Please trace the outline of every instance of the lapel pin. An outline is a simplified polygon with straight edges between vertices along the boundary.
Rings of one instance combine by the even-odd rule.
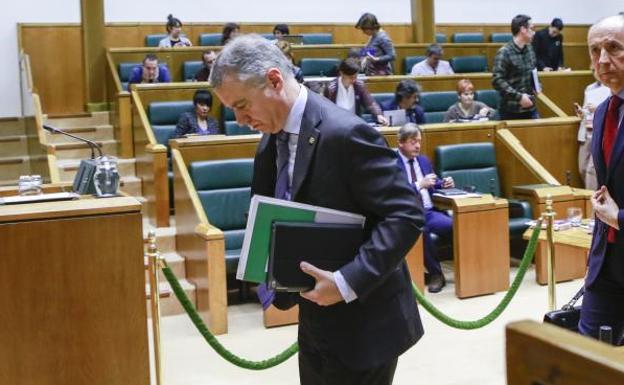
[[[316,139],[314,137],[310,137],[309,140],[309,144],[312,145],[316,142]]]

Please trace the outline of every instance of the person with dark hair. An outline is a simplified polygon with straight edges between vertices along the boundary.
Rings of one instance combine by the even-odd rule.
[[[428,291],[432,293],[440,292],[446,284],[440,263],[436,256],[437,252],[431,233],[448,238],[452,238],[453,219],[443,211],[438,211],[433,205],[431,197],[435,189],[455,188],[453,177],[439,178],[434,172],[430,161],[425,155],[421,155],[421,147],[422,135],[421,130],[415,123],[407,123],[399,129],[398,136],[397,166],[407,178],[410,185],[421,198],[425,212],[425,225],[423,229],[423,238],[424,264],[427,270],[428,278]]]
[[[426,59],[415,64],[412,68],[410,74],[413,75],[425,76],[432,75],[445,75],[454,74],[454,72],[448,61],[442,60],[443,54],[443,48],[438,44],[432,44],[427,48],[426,55]]]
[[[361,80],[357,79],[357,75],[360,68],[359,60],[353,58],[349,58],[342,61],[338,68],[339,76],[328,84],[325,88],[323,95],[340,107],[349,111],[356,115],[361,113],[365,108],[375,117],[377,122],[384,125],[389,124],[383,115],[381,109],[369,92],[365,85]]]
[[[192,46],[191,41],[182,35],[182,22],[177,18],[173,17],[170,13],[167,18],[166,31],[167,29],[168,36],[160,40],[158,47],[161,48],[184,47]]]
[[[369,76],[390,75],[393,73],[392,64],[396,56],[395,50],[391,39],[381,27],[375,15],[371,13],[364,13],[356,23],[355,28],[359,29],[370,38],[362,50],[360,55],[362,58],[362,65],[365,74]]]
[[[517,15],[512,19],[511,28],[513,38],[499,49],[494,59],[492,82],[493,87],[498,91],[501,97],[499,108],[500,115],[502,120],[517,119],[534,119],[539,117],[536,106],[532,72],[536,67],[536,61],[535,54],[530,43],[534,34],[532,19],[526,15]]]
[[[463,122],[475,120],[489,119],[493,117],[495,113],[495,111],[482,102],[474,100],[474,85],[469,79],[460,79],[457,84],[458,102],[451,106],[444,115],[443,122]]]
[[[563,36],[561,33],[564,27],[562,20],[558,18],[554,18],[548,27],[536,32],[532,42],[532,45],[535,52],[537,63],[537,67],[539,71],[547,71],[564,70],[563,41]]]
[[[147,54],[144,59],[141,66],[137,66],[133,68],[128,80],[128,84],[139,83],[166,83],[171,82],[171,77],[168,68],[164,65],[159,64],[157,56],[153,54]]]
[[[216,57],[216,53],[213,51],[206,51],[202,53],[202,61],[203,65],[193,77],[193,81],[207,81],[209,77],[212,66]]]
[[[289,35],[290,35],[290,33],[289,28],[287,24],[278,24],[274,26],[273,30],[273,34],[276,40],[282,40],[284,36]]]
[[[413,79],[404,79],[399,82],[395,91],[395,97],[392,99],[381,103],[381,107],[383,111],[405,110],[406,117],[406,121],[411,123],[424,124],[425,122],[425,116],[423,108],[418,105],[420,94],[420,87]]]
[[[177,124],[173,137],[178,138],[191,134],[202,135],[210,135],[219,133],[219,129],[217,121],[209,115],[209,113],[212,107],[213,99],[212,95],[208,90],[200,89],[194,93],[193,102],[195,109],[193,112],[186,112],[182,113]]]
[[[221,45],[226,45],[230,40],[234,38],[240,34],[240,25],[236,23],[230,22],[229,22],[224,25],[222,32]]]
[[[292,49],[291,45],[288,41],[284,40],[278,40],[276,43],[277,46],[291,62],[292,66],[293,74],[296,80],[300,83],[304,83],[304,78],[303,73],[300,67],[294,65],[294,59],[292,53]]]

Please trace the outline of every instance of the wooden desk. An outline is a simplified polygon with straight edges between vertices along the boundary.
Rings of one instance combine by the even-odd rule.
[[[573,188],[569,186],[553,186],[545,184],[514,186],[513,191],[514,197],[518,199],[530,202],[532,209],[534,218],[540,217],[546,210],[546,199],[549,194],[553,202],[553,209],[556,214],[556,219],[567,219],[567,209],[574,207],[582,208],[584,217],[588,217],[590,213],[587,210],[588,197],[591,196],[591,191]]]
[[[487,193],[478,198],[466,198],[452,199],[436,196],[432,197],[437,208],[453,210],[453,235],[455,282],[456,294],[458,298],[463,298],[503,291],[509,289],[509,243],[508,220],[508,202],[504,199],[496,199]]]
[[[560,282],[585,277],[588,254],[591,244],[592,234],[588,234],[586,229],[577,227],[561,231],[554,231],[555,255],[555,278],[556,282]],[[535,257],[536,275],[536,281],[540,284],[544,285],[548,283],[547,272],[547,235],[545,230],[540,231],[538,247]],[[527,229],[523,236],[524,239],[529,239],[531,235],[532,229]]]
[[[0,383],[27,385],[88,384],[94,385],[121,384],[149,385],[149,360],[142,235],[141,205],[136,199],[128,197],[102,199],[90,199],[5,206],[0,206],[0,243],[2,247],[0,262],[0,337]]]

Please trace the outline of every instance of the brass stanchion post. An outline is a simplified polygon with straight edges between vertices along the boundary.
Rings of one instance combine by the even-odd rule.
[[[156,235],[154,230],[150,230],[148,236],[148,246],[147,250],[150,290],[151,299],[150,303],[151,307],[152,325],[154,353],[154,359],[156,379],[156,384],[161,385],[163,380],[162,371],[161,341],[160,334],[160,319],[159,286],[159,272],[162,262],[157,249],[156,242]]]
[[[547,223],[547,263],[548,285],[548,297],[549,311],[552,311],[556,309],[556,293],[555,270],[555,257],[554,234],[554,219],[556,214],[553,210],[552,203],[553,203],[552,196],[549,194],[546,199],[546,213],[543,214]]]

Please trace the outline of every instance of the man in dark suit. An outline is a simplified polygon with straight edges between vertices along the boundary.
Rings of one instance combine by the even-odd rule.
[[[620,345],[624,342],[622,336],[624,329],[624,154],[624,126],[622,122],[624,113],[624,15],[607,17],[591,27],[588,36],[588,44],[593,67],[599,80],[611,89],[611,96],[597,107],[594,115],[592,153],[594,161],[599,189],[594,193],[591,199],[595,211],[596,219],[589,259],[588,271],[585,282],[585,292],[579,325],[582,334],[598,337],[600,326],[609,326],[613,329],[614,344]]]
[[[428,158],[420,154],[422,135],[418,126],[410,122],[401,127],[398,134],[398,153],[397,166],[407,177],[414,190],[418,192],[422,199],[425,210],[425,226],[423,230],[424,250],[424,262],[429,276],[428,280],[428,291],[434,293],[440,292],[446,283],[440,264],[436,256],[436,251],[431,233],[446,237],[452,236],[452,229],[453,221],[447,214],[436,210],[433,206],[431,196],[435,189],[454,188],[454,182],[452,177],[441,179],[435,174]]]
[[[275,45],[256,35],[245,35],[234,40],[221,51],[212,69],[210,81],[222,103],[233,110],[239,124],[246,124],[263,133],[255,158],[252,193],[266,195],[361,214],[366,217],[366,238],[357,255],[345,258],[348,262],[337,271],[323,271],[306,262],[301,263],[302,270],[317,279],[313,290],[295,296],[277,293],[274,304],[283,309],[299,303],[299,369],[301,384],[391,384],[399,355],[417,342],[423,332],[404,257],[420,234],[423,223],[422,207],[416,195],[396,166],[396,154],[386,146],[382,136],[358,117],[298,84],[294,78],[288,61]]]

